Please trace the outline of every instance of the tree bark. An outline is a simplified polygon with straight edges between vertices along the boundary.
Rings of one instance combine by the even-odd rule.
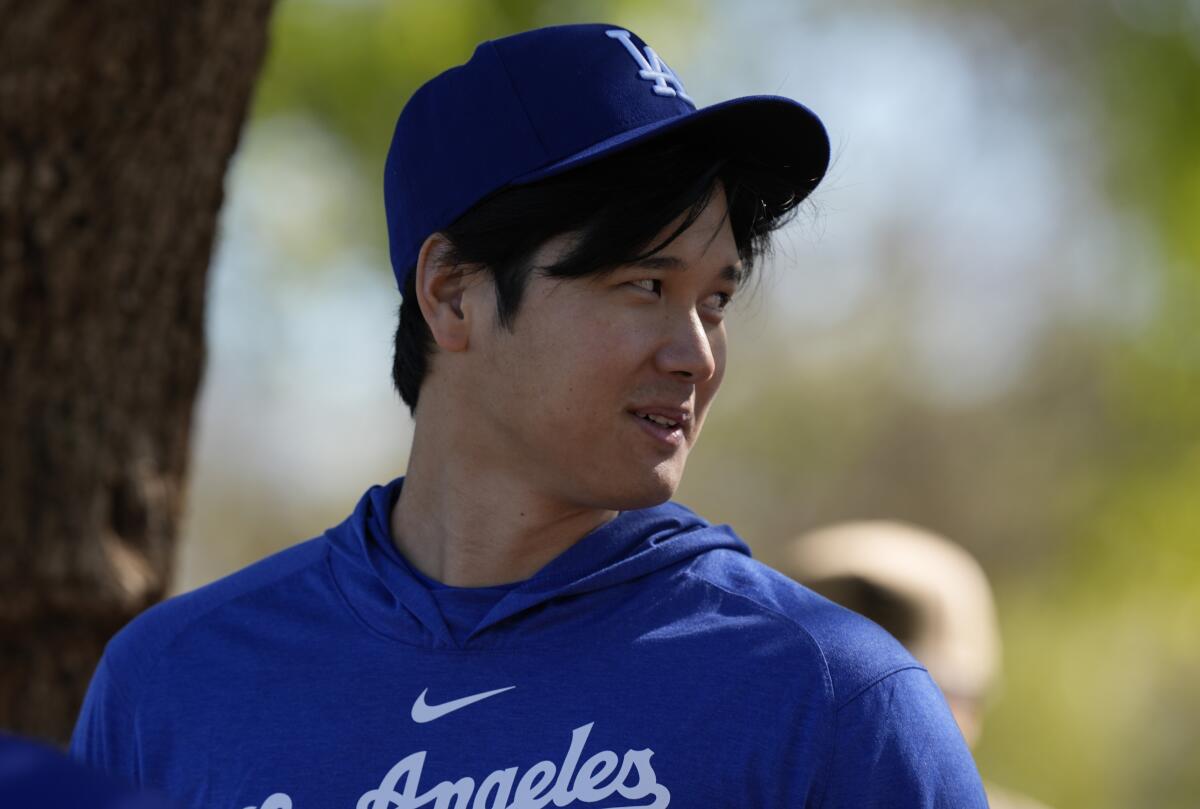
[[[271,0],[106,0],[99,2],[0,0],[0,727],[62,743],[68,738],[92,672],[107,639],[135,614],[163,597],[170,576],[183,498],[191,415],[202,372],[205,288],[227,162],[234,151],[265,49]]]

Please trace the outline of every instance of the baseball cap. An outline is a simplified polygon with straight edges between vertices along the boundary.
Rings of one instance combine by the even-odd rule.
[[[998,675],[1001,651],[999,628],[992,591],[982,567],[965,549],[939,534],[905,523],[873,520],[835,524],[798,537],[787,545],[784,572],[820,593],[837,581],[853,580],[872,585],[905,605],[917,620],[910,637],[903,639],[915,658],[920,661],[943,690],[963,696],[982,697],[992,688]],[[860,604],[843,602],[843,606],[863,611]]]
[[[426,237],[445,228],[480,201],[501,189],[549,178],[670,132],[694,131],[732,157],[774,171],[794,184],[794,199],[803,199],[818,185],[829,163],[830,146],[823,124],[811,110],[790,98],[770,95],[745,96],[698,109],[679,77],[648,44],[628,29],[606,23],[545,27],[479,44],[469,61],[439,74],[416,90],[400,113],[385,164],[384,189],[391,262],[401,291]]]

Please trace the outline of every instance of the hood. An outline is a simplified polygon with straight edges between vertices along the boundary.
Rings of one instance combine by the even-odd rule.
[[[404,483],[401,477],[388,484],[368,489],[349,518],[324,534],[331,547],[330,564],[336,583],[353,610],[376,631],[409,644],[448,648],[464,648],[505,621],[505,631],[520,633],[519,616],[555,599],[603,590],[650,574],[714,549],[729,549],[750,556],[749,548],[726,526],[714,526],[685,507],[674,503],[625,512],[581,538],[530,578],[504,588],[498,599],[463,637],[456,639],[429,587],[397,550],[391,539],[390,513]]]

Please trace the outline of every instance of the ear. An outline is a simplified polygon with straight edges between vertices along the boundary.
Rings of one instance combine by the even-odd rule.
[[[433,233],[425,240],[419,252],[415,269],[415,290],[419,307],[430,329],[433,338],[438,347],[445,351],[458,352],[467,350],[470,327],[469,308],[464,308],[464,295],[475,279],[475,275],[452,261],[452,245],[442,233]]]

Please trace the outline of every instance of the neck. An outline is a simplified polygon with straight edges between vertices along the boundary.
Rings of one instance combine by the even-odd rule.
[[[491,464],[471,452],[471,448],[455,446],[453,430],[446,433],[417,429],[404,484],[390,519],[393,542],[408,561],[423,574],[452,587],[485,587],[527,579],[584,536],[615,517],[618,512],[582,507],[562,501],[514,474],[511,464]]]

